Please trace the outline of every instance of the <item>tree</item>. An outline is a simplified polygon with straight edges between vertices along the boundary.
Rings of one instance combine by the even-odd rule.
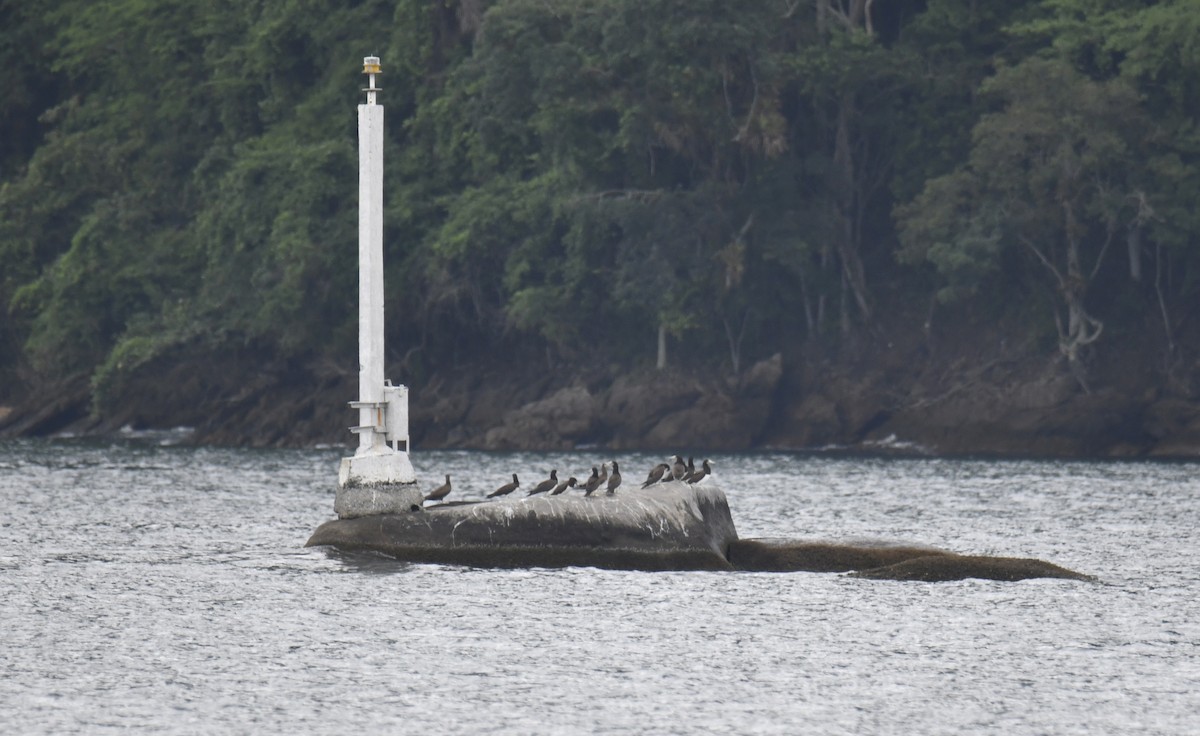
[[[782,82],[772,40],[774,11],[736,8],[720,2],[684,3],[677,0],[546,3],[514,0],[494,5],[483,19],[473,55],[452,76],[441,114],[451,155],[464,163],[466,187],[447,196],[445,224],[429,240],[437,283],[461,285],[457,298],[471,297],[476,315],[502,309],[508,325],[536,331],[561,349],[587,348],[608,332],[609,353],[622,349],[629,333],[678,336],[713,317],[705,293],[717,293],[732,244],[749,216],[747,200],[759,166],[785,151],[785,123],[779,109]],[[723,329],[704,337],[723,341]],[[726,299],[722,306],[747,313]]]
[[[810,211],[804,217],[811,263],[804,281],[804,308],[812,331],[822,329],[830,297],[836,298],[838,319],[843,335],[850,333],[855,318],[870,323],[874,313],[870,269],[876,264],[887,267],[891,198],[889,185],[895,174],[895,163],[911,133],[902,123],[910,120],[925,79],[918,54],[925,44],[906,42],[902,30],[910,15],[916,15],[924,3],[888,2],[885,15],[880,13],[881,6],[869,0],[817,0],[814,19],[789,40],[795,48],[787,62],[796,96],[788,128],[793,170],[801,180],[801,195]],[[789,3],[790,12],[798,14],[810,4]]]
[[[1054,311],[1061,352],[1085,390],[1089,390],[1081,359],[1083,349],[1100,337],[1104,324],[1088,309],[1088,291],[1115,239],[1138,215],[1136,203],[1140,188],[1139,144],[1150,123],[1141,113],[1136,93],[1121,80],[1098,82],[1088,79],[1061,59],[1032,58],[998,72],[982,89],[1000,108],[984,116],[973,130],[969,162],[951,174],[931,180],[916,199],[898,211],[904,258],[931,261],[948,279],[952,290],[977,289],[980,273],[994,267],[1001,250],[1019,248],[1050,278],[1061,308]]]
[[[1137,90],[1142,108],[1155,123],[1156,135],[1144,145],[1143,168],[1146,175],[1134,197],[1138,212],[1125,229],[1124,242],[1130,280],[1143,283],[1163,324],[1167,372],[1174,377],[1186,363],[1177,348],[1177,325],[1191,310],[1196,298],[1194,273],[1200,268],[1200,253],[1195,234],[1200,231],[1200,214],[1194,204],[1200,186],[1200,131],[1195,122],[1200,113],[1200,16],[1192,0],[1163,0],[1151,4],[1135,0],[1046,0],[1043,14],[1013,28],[1013,34],[1053,47],[1057,53],[1098,78],[1119,78]],[[1152,263],[1153,277],[1144,276],[1146,259]]]

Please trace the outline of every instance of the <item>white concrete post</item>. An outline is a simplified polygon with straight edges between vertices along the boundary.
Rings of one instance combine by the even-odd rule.
[[[359,434],[359,445],[354,456],[341,460],[335,510],[341,518],[419,510],[423,496],[416,486],[416,477],[407,453],[408,393],[404,386],[393,387],[384,380],[383,173],[384,112],[376,97],[381,90],[374,84],[381,69],[378,57],[365,57],[363,71],[369,78],[366,104],[358,105],[359,145],[359,400],[349,403],[358,410],[359,424],[350,430]],[[402,441],[406,451],[397,450]]]
[[[375,78],[379,68],[377,57],[366,57],[363,71],[369,75],[368,102],[358,106],[359,162],[359,401],[359,446],[356,455],[376,454],[384,443],[384,299],[383,276],[383,148],[384,108],[376,103]]]

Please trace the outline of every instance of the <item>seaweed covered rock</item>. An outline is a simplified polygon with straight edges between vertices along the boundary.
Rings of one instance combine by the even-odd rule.
[[[879,540],[856,540],[843,542],[797,539],[741,539],[730,543],[728,553],[730,562],[736,570],[763,572],[849,572],[851,576],[869,579],[938,582],[975,578],[1006,581],[1015,581],[1033,578],[1055,578],[1081,580],[1095,580],[1089,576],[1038,559],[963,555],[929,546]]]
[[[820,540],[759,538],[737,540],[729,545],[729,562],[738,570],[764,572],[844,572],[882,567],[914,558],[954,554],[934,547],[878,540],[862,540],[843,542]]]
[[[882,580],[937,582],[953,581],[971,578],[1005,581],[1016,581],[1034,578],[1053,578],[1094,581],[1093,577],[1034,558],[1021,558],[943,554],[914,558],[893,564],[851,573],[854,577]]]

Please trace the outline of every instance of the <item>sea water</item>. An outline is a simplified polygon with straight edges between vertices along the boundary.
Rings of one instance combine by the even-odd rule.
[[[815,573],[624,572],[587,568],[502,570],[407,564],[374,555],[347,555],[302,545],[317,525],[331,518],[339,450],[242,450],[163,446],[151,439],[6,441],[0,448],[0,730],[12,734],[203,733],[524,734],[528,733],[913,734],[1196,734],[1200,708],[1200,576],[1197,566],[1200,493],[1196,464],[857,458],[777,453],[713,456],[714,480],[726,491],[740,537],[900,540],[967,553],[1039,558],[1099,577],[1099,583],[1053,580],[928,583],[875,581]],[[642,480],[659,456],[598,450],[574,453],[414,452],[422,487],[434,488],[451,473],[455,499],[481,498],[517,472],[527,489],[554,469],[583,479],[595,463],[617,459],[628,487]]]

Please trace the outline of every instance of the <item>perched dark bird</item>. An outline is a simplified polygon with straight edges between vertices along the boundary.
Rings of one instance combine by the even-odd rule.
[[[603,463],[600,467],[599,481],[602,485],[607,480],[609,475],[608,470],[608,463]]]
[[[685,482],[690,481],[690,479],[695,472],[694,461],[693,457],[689,457],[686,465],[685,472],[683,479]]]
[[[672,478],[675,480],[680,480],[684,478],[687,471],[686,465],[685,465],[681,456],[675,454],[672,469]]]
[[[660,463],[653,468],[649,473],[646,481],[642,484],[641,488],[645,488],[655,483],[659,482],[668,471],[670,471],[670,466],[665,463]]]
[[[694,473],[689,477],[687,482],[690,484],[695,484],[711,473],[710,461],[708,459],[704,459],[702,463],[702,468]]]
[[[584,484],[585,492],[584,496],[589,496],[599,487],[601,480],[597,467],[593,465],[592,474]]]
[[[512,492],[518,488],[520,484],[516,473],[512,474],[513,481],[504,485],[487,495],[487,498],[491,498],[506,495]]]
[[[622,481],[617,461],[613,461],[612,465],[613,467],[612,473],[608,479],[607,490],[607,495],[615,495],[615,491],[620,485]]]
[[[577,486],[577,481],[575,477],[570,477],[565,481],[561,482],[552,490],[550,495],[558,495],[564,492],[568,488]]]
[[[558,482],[556,469],[553,469],[548,479],[541,482],[526,494],[530,496],[549,491],[556,486]]]
[[[439,501],[445,498],[451,491],[451,483],[449,474],[447,474],[445,483],[431,491],[425,498],[426,501]]]

